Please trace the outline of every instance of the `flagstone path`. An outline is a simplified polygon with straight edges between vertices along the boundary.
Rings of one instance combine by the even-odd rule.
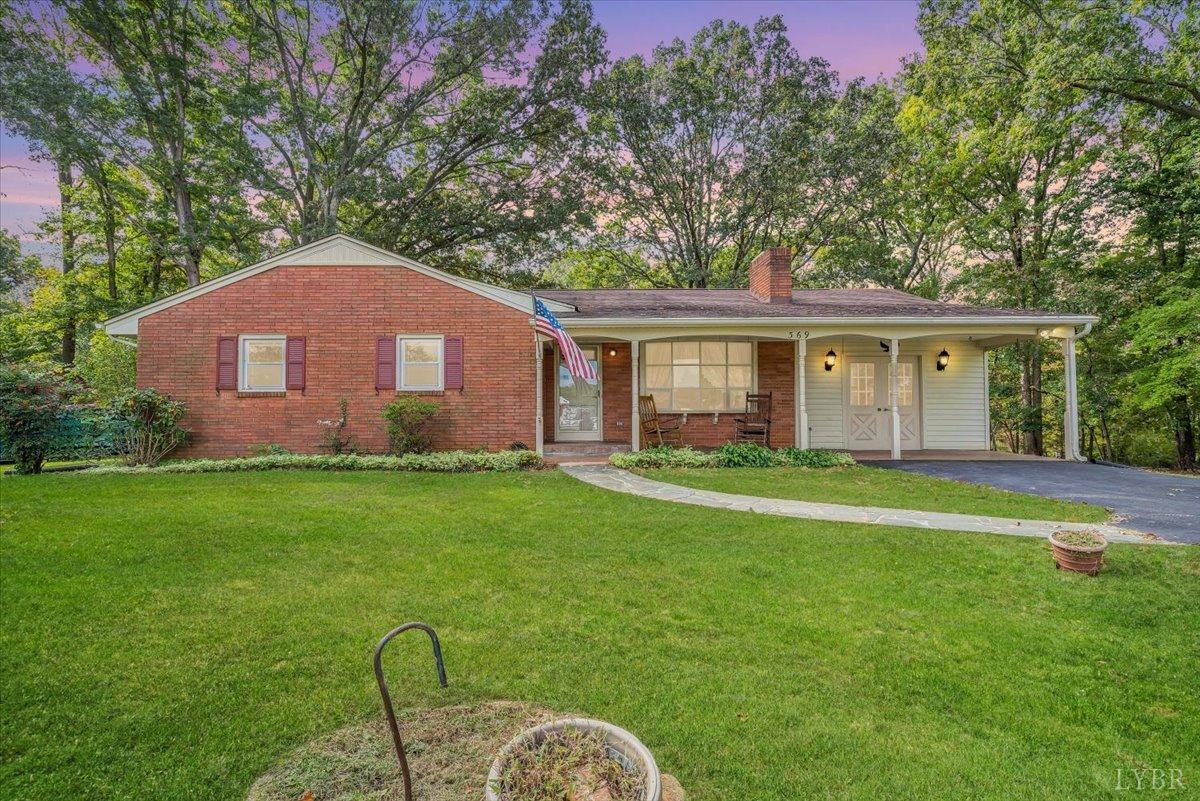
[[[1150,535],[1131,529],[1110,525],[1032,520],[875,507],[866,507],[742,495],[690,488],[658,481],[609,465],[583,464],[563,464],[559,468],[576,479],[604,489],[660,500],[724,509],[798,518],[919,528],[999,534],[1044,538],[1056,530],[1097,530],[1112,542],[1166,543]]]

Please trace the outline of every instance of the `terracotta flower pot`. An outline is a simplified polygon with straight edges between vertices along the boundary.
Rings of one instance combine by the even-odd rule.
[[[1057,568],[1096,576],[1100,569],[1103,553],[1108,546],[1107,540],[1097,532],[1086,532],[1097,542],[1092,545],[1086,545],[1061,539],[1080,532],[1064,531],[1055,531],[1049,538]]]

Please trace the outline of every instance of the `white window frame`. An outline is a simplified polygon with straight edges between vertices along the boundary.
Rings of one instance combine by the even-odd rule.
[[[733,337],[685,337],[660,340],[643,340],[639,362],[639,393],[648,394],[653,390],[648,386],[646,378],[649,365],[646,355],[646,345],[651,343],[700,342],[702,347],[704,342],[746,342],[750,343],[751,359],[750,365],[751,373],[750,387],[745,391],[750,394],[758,393],[758,340]],[[684,410],[672,408],[658,408],[658,413],[694,415],[698,416],[724,414],[734,414],[745,413],[743,408],[725,408],[718,410]],[[674,386],[670,395],[674,398]],[[726,398],[730,390],[726,387]],[[726,367],[730,364],[726,360]]]
[[[238,383],[239,391],[246,392],[285,392],[287,380],[287,336],[282,334],[250,334],[238,336]],[[276,341],[282,344],[282,383],[276,386],[250,386],[248,382],[249,352],[248,343],[261,341]]]
[[[410,392],[431,392],[444,390],[445,368],[444,335],[436,334],[397,334],[396,339],[396,383],[397,391]],[[437,372],[437,382],[433,385],[406,385],[403,380],[404,375],[405,357],[404,341],[411,340],[436,341],[438,347]],[[414,362],[414,364],[430,364],[430,362]]]

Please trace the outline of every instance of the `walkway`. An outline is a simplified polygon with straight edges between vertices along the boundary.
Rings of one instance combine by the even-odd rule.
[[[609,465],[579,465],[560,465],[568,475],[600,488],[655,499],[701,506],[798,518],[919,528],[1002,534],[1044,538],[1055,530],[1072,529],[1096,529],[1111,541],[1141,543],[1159,541],[1139,532],[1110,525],[1055,522],[872,507],[865,507],[741,495],[689,488],[653,480]]]

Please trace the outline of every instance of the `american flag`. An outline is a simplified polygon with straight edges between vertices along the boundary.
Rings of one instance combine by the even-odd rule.
[[[558,344],[562,355],[562,359],[572,376],[582,379],[590,383],[596,383],[597,375],[591,363],[585,356],[580,348],[568,334],[557,319],[539,298],[533,295],[534,309],[534,326],[536,331],[553,338]]]

